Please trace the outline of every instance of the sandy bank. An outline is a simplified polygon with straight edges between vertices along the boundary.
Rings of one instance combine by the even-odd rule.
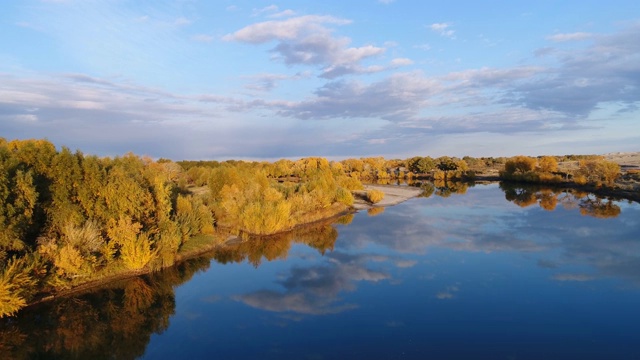
[[[418,196],[422,193],[422,189],[406,186],[382,185],[365,185],[365,190],[361,191],[355,191],[356,198],[353,207],[357,210],[365,210],[374,207],[383,207],[395,205]],[[385,196],[379,203],[373,205],[366,200],[366,191],[375,189],[384,192]]]

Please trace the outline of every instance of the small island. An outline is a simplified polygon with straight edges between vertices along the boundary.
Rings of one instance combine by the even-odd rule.
[[[247,239],[254,236],[269,236],[293,230],[300,226],[366,209],[373,215],[384,208],[417,196],[428,196],[435,191],[454,192],[465,182],[496,180],[587,188],[591,191],[638,201],[640,174],[638,158],[618,153],[619,158],[589,155],[495,158],[442,158],[419,157],[389,160],[379,157],[331,161],[317,157],[272,162],[228,161],[175,161],[142,157],[132,154],[112,158],[89,155],[63,147],[59,149],[47,140],[7,140],[0,138],[0,220],[3,230],[0,235],[0,317],[13,315],[27,305],[94,284],[166,268],[184,259],[222,245],[230,239]],[[435,184],[418,186],[426,180]]]

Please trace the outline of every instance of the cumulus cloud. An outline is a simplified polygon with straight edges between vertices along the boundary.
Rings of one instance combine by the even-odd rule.
[[[250,25],[231,34],[224,35],[223,39],[227,41],[237,41],[255,44],[267,43],[275,40],[277,44],[271,51],[286,64],[291,65],[300,64],[321,66],[323,71],[322,77],[333,78],[351,73],[380,71],[382,68],[363,67],[359,64],[362,60],[382,54],[386,49],[370,45],[359,47],[350,47],[351,40],[346,37],[334,37],[328,25],[341,25],[350,24],[349,20],[329,16],[307,15],[281,20],[267,21]]]

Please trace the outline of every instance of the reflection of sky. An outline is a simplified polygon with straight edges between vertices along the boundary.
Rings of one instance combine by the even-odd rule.
[[[581,215],[578,209],[565,209],[560,205],[553,213],[534,206],[523,208],[506,201],[497,186],[476,186],[463,195],[414,199],[388,209],[376,218],[359,212],[350,225],[338,225],[339,236],[334,251],[321,256],[315,250],[302,245],[294,245],[285,261],[264,262],[257,270],[249,264],[215,264],[178,289],[176,296],[177,310],[165,334],[154,336],[146,354],[150,358],[179,356],[237,358],[425,358],[425,353],[435,358],[506,358],[529,359],[547,358],[600,359],[632,358],[639,355],[636,344],[640,342],[639,308],[640,294],[640,207],[636,204],[621,204],[622,212],[617,218],[601,219]]]

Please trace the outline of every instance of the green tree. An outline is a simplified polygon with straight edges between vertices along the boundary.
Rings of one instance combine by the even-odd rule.
[[[434,169],[436,165],[432,158],[428,157],[421,157],[417,156],[412,158],[408,160],[408,169],[412,172],[418,174],[424,174],[429,172]]]

